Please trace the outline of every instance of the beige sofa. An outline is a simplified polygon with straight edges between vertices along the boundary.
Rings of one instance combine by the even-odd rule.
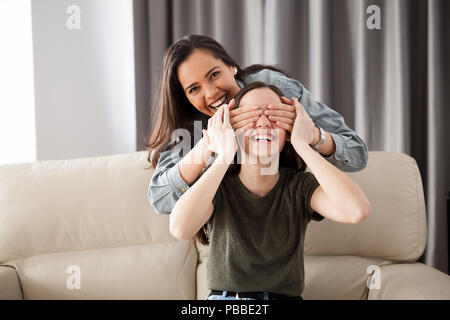
[[[168,231],[168,216],[155,214],[147,198],[147,189],[152,172],[146,169],[146,151],[128,154],[64,161],[50,161],[0,166],[0,299],[205,299],[208,293],[206,285],[206,262],[208,250],[192,241],[177,241]],[[370,152],[368,167],[361,172],[350,174],[365,190],[372,204],[372,211],[368,219],[357,225],[338,224],[331,221],[313,222],[309,224],[305,244],[305,270],[306,282],[303,299],[450,299],[450,279],[446,274],[416,261],[424,251],[427,237],[425,209],[421,178],[415,160],[400,153]]]

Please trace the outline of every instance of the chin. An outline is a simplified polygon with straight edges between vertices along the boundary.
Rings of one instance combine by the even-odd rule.
[[[277,150],[272,151],[270,150],[264,150],[258,149],[256,150],[251,150],[245,155],[252,161],[248,162],[251,164],[262,163],[266,163],[268,158],[275,159],[275,158],[279,158],[280,154]]]
[[[214,115],[217,110],[210,110],[209,106],[208,109],[200,109],[196,108],[198,111],[210,117]]]

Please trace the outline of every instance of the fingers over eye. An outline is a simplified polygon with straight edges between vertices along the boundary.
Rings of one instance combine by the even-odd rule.
[[[254,125],[254,121],[246,121],[248,122],[242,121],[244,122],[241,122],[239,127],[233,127],[235,130],[235,134],[238,135],[239,135],[243,133]]]
[[[276,123],[276,127],[277,126],[287,131],[292,132],[292,130],[293,126],[282,122],[277,121]]]
[[[273,110],[281,110],[289,112],[293,112],[295,110],[295,106],[286,104],[270,104],[272,105],[268,105],[268,109],[272,111]]]
[[[230,117],[230,121],[231,125],[234,125],[242,121],[244,121],[253,118],[258,117],[262,114],[262,110],[251,110],[237,115],[233,117]]]
[[[251,117],[235,123],[232,125],[233,129],[235,129],[236,130],[246,126],[251,123],[255,122],[260,117]]]
[[[275,116],[269,116],[269,120],[274,121],[281,122],[289,124],[293,124],[295,120],[295,119],[283,117]]]
[[[277,116],[289,118],[295,119],[296,114],[294,109],[294,111],[279,110],[273,109],[271,110],[267,110],[263,113],[267,116]]]
[[[258,107],[260,106],[244,106],[246,107],[241,107],[234,109],[230,111],[230,117],[233,117],[241,114],[246,112],[255,111],[261,108]]]

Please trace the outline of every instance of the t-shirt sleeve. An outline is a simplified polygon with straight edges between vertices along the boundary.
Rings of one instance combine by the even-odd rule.
[[[311,220],[320,221],[324,219],[323,216],[316,212],[311,208],[311,198],[313,193],[319,185],[319,183],[313,174],[309,172],[298,173],[298,179],[297,192],[299,192],[302,200],[302,206],[304,209],[304,216],[308,224]]]

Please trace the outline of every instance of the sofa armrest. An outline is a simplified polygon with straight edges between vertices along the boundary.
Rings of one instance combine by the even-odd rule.
[[[450,277],[446,274],[438,270],[424,264],[416,262],[417,263],[408,263],[380,266],[379,273],[379,289],[376,288],[376,278],[371,282],[368,296],[368,300],[435,300],[450,299]],[[375,273],[371,276],[374,277]]]
[[[23,300],[22,288],[21,287],[16,271],[13,267],[7,266],[0,266],[0,300]]]

